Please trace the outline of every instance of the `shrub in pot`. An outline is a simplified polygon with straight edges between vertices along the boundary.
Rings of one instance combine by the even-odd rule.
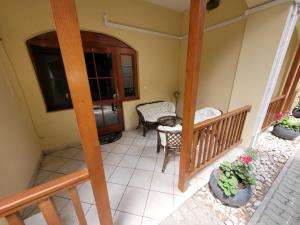
[[[230,206],[239,207],[243,206],[247,203],[250,198],[252,193],[251,186],[256,183],[256,178],[252,172],[253,168],[252,162],[256,159],[256,155],[254,151],[246,151],[245,153],[232,163],[225,161],[217,168],[211,173],[209,184],[214,195],[224,203]]]
[[[300,96],[298,96],[298,100],[299,99],[297,106],[296,104],[296,108],[295,106],[294,109],[292,111],[292,115],[296,118],[300,118]]]
[[[288,140],[292,140],[296,138],[300,135],[300,121],[296,119],[291,115],[288,113],[284,113],[286,114],[277,114],[276,116],[276,120],[273,125],[274,125],[272,132],[272,134],[280,138]]]

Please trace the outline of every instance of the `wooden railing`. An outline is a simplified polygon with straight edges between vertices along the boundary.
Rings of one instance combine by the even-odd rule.
[[[213,118],[197,124],[194,126],[193,137],[193,143],[190,156],[189,172],[190,176],[194,175],[197,172],[207,166],[227,152],[232,148],[241,143],[242,140],[241,137],[247,114],[252,107],[248,105],[246,106],[224,114],[215,118]]]
[[[282,95],[277,97],[272,100],[271,101],[268,108],[265,118],[263,123],[262,130],[264,130],[269,127],[271,123],[275,121],[275,116],[276,114],[281,112],[282,110],[283,105],[285,100],[285,95]]]
[[[47,224],[52,225],[60,225],[62,224],[54,203],[52,197],[59,192],[68,191],[74,207],[78,220],[80,225],[87,225],[87,223],[83,211],[81,207],[79,196],[76,187],[78,185],[89,180],[89,175],[87,169],[81,170],[37,186],[1,200],[0,201],[0,217],[5,217],[9,225],[25,225],[19,213],[23,209],[27,207],[32,205],[37,204],[44,217]]]

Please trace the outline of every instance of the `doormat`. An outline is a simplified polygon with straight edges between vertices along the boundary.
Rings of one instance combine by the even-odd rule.
[[[122,137],[122,132],[118,132],[109,134],[101,136],[100,135],[99,141],[100,139],[100,144],[107,144],[112,143],[118,140]]]

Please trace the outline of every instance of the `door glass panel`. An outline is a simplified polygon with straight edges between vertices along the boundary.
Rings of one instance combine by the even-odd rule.
[[[95,60],[97,72],[98,77],[112,77],[113,72],[112,61],[112,54],[110,53],[95,53],[94,56],[95,56]]]
[[[130,55],[121,55],[121,66],[123,81],[124,95],[127,96],[134,96],[135,94],[134,80],[133,71],[133,63],[132,56]]]
[[[107,78],[103,79],[99,79],[100,90],[101,100],[113,99],[113,95],[117,92],[115,90],[114,79],[110,78]]]
[[[95,101],[99,100],[100,99],[98,86],[97,81],[97,79],[89,79],[89,84],[92,97],[92,100]]]
[[[88,76],[89,77],[96,77],[96,73],[94,65],[93,54],[94,53],[84,53],[86,65]]]
[[[102,108],[102,105],[98,104],[96,106],[95,104],[93,108],[96,121],[96,124],[97,128],[101,128],[105,126],[104,124],[104,120]]]
[[[104,121],[105,125],[107,126],[111,125],[119,123],[118,122],[118,114],[117,105],[116,105],[113,103],[109,104],[107,104],[103,105]]]

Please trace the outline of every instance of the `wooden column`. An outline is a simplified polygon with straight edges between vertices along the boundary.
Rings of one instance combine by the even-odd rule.
[[[71,95],[73,106],[75,111],[85,158],[97,207],[100,223],[104,225],[113,225],[107,189],[99,143],[95,119],[93,111],[91,95],[88,80],[82,45],[75,4],[74,0],[50,0],[52,8],[53,15],[55,22],[57,33],[59,43]]]
[[[282,91],[282,95],[285,95],[285,100],[283,106],[282,111],[287,111],[290,105],[292,96],[293,96],[299,80],[299,74],[297,79],[297,73],[299,73],[299,69],[300,53],[300,45],[298,45],[297,51],[293,60],[292,65],[289,72],[288,76],[286,80]]]
[[[183,120],[182,143],[180,162],[179,180],[178,187],[181,191],[185,191],[188,177],[189,156],[192,145],[193,132],[194,122],[194,118],[198,84],[198,80],[200,69],[201,54],[203,38],[204,28],[204,23],[206,4],[206,0],[191,0],[190,5],[189,33],[188,40],[187,62],[186,69],[186,75],[185,86],[184,99]]]

